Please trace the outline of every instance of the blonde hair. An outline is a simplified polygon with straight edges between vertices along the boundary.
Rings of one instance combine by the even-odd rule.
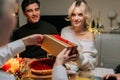
[[[86,20],[87,24],[90,19],[90,9],[87,4],[85,0],[75,0],[69,8],[68,11],[68,17],[64,20],[69,21],[70,21],[70,18],[73,12],[76,7],[82,7],[83,8],[85,12],[84,15],[86,18]]]

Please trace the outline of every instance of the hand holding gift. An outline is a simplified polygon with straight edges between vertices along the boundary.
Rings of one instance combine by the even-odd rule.
[[[76,72],[78,69],[77,63],[76,62],[79,56],[77,48],[77,45],[69,41],[62,38],[58,35],[44,35],[43,41],[41,47],[42,48],[48,52],[49,53],[57,57],[57,65],[59,63],[60,64],[65,63],[66,68],[70,70],[71,71],[73,72],[71,73],[76,73]],[[65,52],[67,54],[64,54]],[[61,62],[64,61],[66,62]],[[62,52],[63,54],[61,54]],[[62,55],[62,59],[61,57]],[[64,49],[65,48],[67,49]],[[64,60],[65,59],[67,60]]]

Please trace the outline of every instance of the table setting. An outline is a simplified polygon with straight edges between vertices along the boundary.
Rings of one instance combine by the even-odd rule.
[[[1,68],[1,71],[4,72],[8,73],[9,74],[14,75],[17,80],[51,80],[52,69],[54,62],[54,60],[49,58],[34,59],[26,58],[12,58],[4,64]]]
[[[6,62],[2,67],[1,65],[1,70],[5,72],[9,73],[15,76],[16,80],[52,80],[52,69],[55,61],[55,57],[50,57],[37,59],[33,58],[23,58],[19,57],[19,53],[15,58],[12,58]],[[59,52],[65,48],[69,48],[72,49],[77,47],[77,45],[72,43],[73,42],[70,42],[61,38],[60,36],[56,35],[45,35],[43,42],[41,46],[41,48],[45,50],[46,51],[53,56],[57,56]],[[96,79],[95,75],[91,74],[91,71],[86,71],[78,70],[76,66],[77,62],[74,63],[76,64],[72,64],[75,62],[69,63],[72,65],[72,67],[68,66],[65,66],[67,71],[69,80],[102,80],[100,79]],[[75,72],[73,72],[74,70],[75,68]],[[48,44],[50,45],[47,45]]]
[[[1,68],[1,70],[0,74],[4,74],[5,72],[5,76],[6,75],[10,78],[12,78],[9,80],[52,80],[52,70],[55,59],[49,58],[34,59],[26,58],[12,58],[4,64]],[[79,71],[75,73],[71,73],[74,71],[69,71],[71,70],[66,68],[67,70],[69,80],[102,80],[102,77],[99,77],[93,74],[93,72],[89,71],[80,71],[79,69]],[[4,80],[6,79],[1,79]]]

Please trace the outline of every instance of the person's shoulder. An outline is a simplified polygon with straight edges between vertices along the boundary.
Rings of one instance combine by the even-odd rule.
[[[19,27],[22,28],[28,28],[30,25],[28,22],[27,23]]]
[[[48,22],[41,20],[40,19],[40,23],[43,25],[46,25],[50,27],[56,27],[54,25]]]
[[[25,24],[16,29],[19,30],[26,28],[26,26],[29,24]]]
[[[61,29],[63,30],[60,31],[66,31],[70,30],[70,26],[67,26]]]
[[[87,32],[86,30],[86,34],[89,40],[94,40],[94,33],[93,33],[88,30]]]
[[[14,30],[14,34],[19,33],[26,28],[27,24],[25,24],[19,27]]]
[[[58,33],[56,26],[55,26],[52,24],[48,22],[41,20],[40,21],[40,27],[41,27],[46,30],[49,29],[50,34],[52,31],[52,35],[53,33],[56,34]]]

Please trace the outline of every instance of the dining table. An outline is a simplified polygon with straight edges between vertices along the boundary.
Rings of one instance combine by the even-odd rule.
[[[52,80],[52,73],[48,75],[37,75],[31,72],[30,68],[29,67],[29,63],[30,63],[34,60],[36,59],[31,59],[25,58],[24,61],[24,63],[26,63],[25,67],[24,65],[24,70],[26,67],[27,72],[25,72],[22,76],[22,80]],[[80,71],[75,74],[68,73],[68,79],[71,80],[102,80],[102,78],[99,78],[91,74],[91,71]]]
[[[52,80],[52,72],[49,74],[35,74],[31,71],[30,64],[32,62],[36,60],[40,60],[39,59],[31,58],[33,59],[29,58],[23,58],[22,61],[22,67],[19,71],[19,72],[13,74],[12,77],[14,75],[16,78],[16,80]],[[73,74],[71,73],[68,73],[68,79],[71,80],[102,80],[102,78],[100,77],[96,77],[95,75],[91,74],[91,71],[79,71]]]

